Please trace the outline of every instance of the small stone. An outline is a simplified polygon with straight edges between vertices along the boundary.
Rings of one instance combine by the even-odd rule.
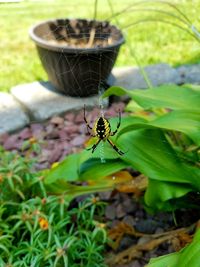
[[[59,137],[59,130],[58,130],[54,128],[52,128],[50,132],[49,130],[46,134],[46,138],[51,139],[58,139]]]
[[[54,124],[59,125],[64,123],[64,119],[62,117],[57,116],[53,117],[50,121],[50,123]]]
[[[109,200],[111,197],[112,192],[110,191],[106,192],[100,192],[99,195],[100,199],[106,201],[104,200]]]
[[[20,149],[19,148],[21,147],[22,143],[22,140],[20,143],[19,138],[17,134],[12,134],[14,135],[10,135],[6,140],[3,145],[6,150]]]
[[[82,123],[84,120],[84,116],[82,112],[81,112],[77,114],[75,118],[75,122],[78,123]]]
[[[123,218],[123,222],[127,223],[128,225],[133,226],[134,224],[134,220],[133,216],[128,215]]]
[[[48,160],[50,163],[51,164],[60,160],[58,159],[60,158],[62,154],[62,150],[59,146],[55,146],[54,151],[53,149],[49,155]]]
[[[135,226],[136,230],[143,233],[149,234],[153,234],[157,228],[158,227],[160,227],[160,223],[154,220],[150,219],[142,219],[138,221],[137,222]]]
[[[126,249],[135,243],[136,243],[135,240],[135,238],[130,236],[124,236],[120,243],[120,244],[119,250],[124,250]]]
[[[87,132],[87,127],[85,123],[81,124],[79,126],[79,132],[82,134],[86,134]]]
[[[30,129],[31,128],[26,128],[28,127],[24,128],[21,132],[20,130],[19,137],[24,140],[27,139],[31,138],[32,137],[32,133]]]
[[[117,218],[121,218],[125,216],[126,214],[125,210],[124,209],[122,204],[118,204],[116,208],[116,214]]]
[[[73,113],[68,113],[64,116],[67,121],[73,122],[75,117],[75,114]]]
[[[116,208],[114,204],[109,205],[107,206],[105,211],[105,215],[107,219],[112,220],[116,217]]]
[[[74,125],[65,126],[64,129],[66,132],[66,133],[70,134],[79,132],[79,126],[74,124]]]
[[[3,133],[5,134],[1,134],[0,137],[0,144],[2,144],[9,138],[9,134],[7,133]]]
[[[129,198],[127,199],[122,203],[123,207],[123,208],[126,212],[127,213],[133,213],[137,208],[137,204],[133,201],[134,200]]]
[[[43,125],[39,123],[31,123],[30,127],[32,131],[40,131],[38,130],[42,131],[44,129],[44,125]]]
[[[52,151],[47,149],[42,149],[42,150],[38,158],[38,161],[40,164],[48,161],[48,160],[51,155]]]
[[[135,260],[135,261],[131,263],[130,267],[142,267],[142,265],[138,262],[140,261]]]
[[[58,131],[58,135],[60,140],[62,141],[69,140],[69,136],[68,135],[64,129],[62,129]]]
[[[71,144],[75,146],[79,146],[83,145],[85,140],[85,136],[76,136],[71,142]]]

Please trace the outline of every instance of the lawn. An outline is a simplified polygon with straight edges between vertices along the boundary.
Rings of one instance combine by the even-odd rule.
[[[25,1],[20,3],[4,4],[0,4],[0,45],[1,53],[0,76],[0,91],[7,91],[13,86],[17,84],[48,79],[38,58],[36,50],[33,43],[29,38],[28,33],[30,27],[36,23],[46,19],[60,17],[93,17],[93,12],[94,1],[90,0],[76,0],[70,1],[60,0],[56,1],[50,0],[44,1]],[[117,64],[118,66],[129,65],[136,65],[135,59],[130,55],[130,45],[131,45],[140,63],[143,65],[153,64],[161,62],[166,62],[172,65],[178,65],[186,63],[190,63],[199,62],[199,43],[190,35],[176,27],[168,24],[153,22],[147,22],[127,28],[126,25],[133,23],[139,19],[143,19],[149,17],[163,19],[164,14],[155,13],[156,15],[150,11],[142,11],[141,8],[152,8],[152,2],[148,2],[140,6],[135,6],[135,11],[130,10],[117,17],[118,22],[124,31],[128,45],[124,45],[121,51]],[[177,1],[177,5],[187,16],[197,28],[200,28],[199,14],[200,6],[200,2],[196,0],[192,1]],[[99,1],[97,18],[101,19],[110,18],[111,12],[107,0]],[[131,4],[139,2],[134,0],[116,1],[112,1],[115,12],[119,11]],[[153,8],[159,8],[166,12],[166,5],[164,4],[158,6],[158,2]],[[168,8],[171,13],[173,9]],[[113,24],[117,21],[113,19]]]

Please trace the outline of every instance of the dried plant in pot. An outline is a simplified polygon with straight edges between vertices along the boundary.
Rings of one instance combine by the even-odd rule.
[[[124,38],[120,30],[115,26],[106,21],[102,21],[81,19],[57,19],[53,20],[48,20],[34,26],[30,31],[30,36],[35,43],[42,63],[48,75],[50,81],[57,90],[67,95],[74,96],[80,96],[82,97],[97,94],[101,84],[107,81],[116,60],[120,47],[124,42]]]

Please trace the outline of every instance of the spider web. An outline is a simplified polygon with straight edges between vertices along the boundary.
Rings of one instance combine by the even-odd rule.
[[[45,40],[49,40],[50,44],[55,42],[59,46],[60,54],[55,63],[55,67],[54,72],[56,79],[67,80],[69,74],[68,93],[71,95],[79,98],[85,95],[90,96],[96,95],[98,97],[99,115],[100,116],[104,117],[104,102],[101,97],[103,93],[111,84],[108,84],[108,75],[105,75],[104,68],[107,68],[106,63],[113,66],[118,53],[118,48],[113,50],[107,43],[110,37],[110,33],[103,33],[103,27],[109,27],[112,31],[112,26],[106,23],[102,23],[98,21],[93,21],[89,24],[92,26],[90,30],[86,32],[81,32],[82,38],[79,31],[77,34],[76,30],[72,29],[72,38],[71,39],[76,42],[78,35],[78,46],[84,43],[84,51],[82,48],[69,44],[63,39],[68,38],[69,33],[67,31],[75,22],[76,26],[80,23],[81,25],[87,23],[86,20],[74,21],[70,21],[67,19],[58,20],[49,23],[49,29],[46,34],[41,37]],[[47,59],[49,52],[41,53],[41,48],[39,47],[38,49],[43,65],[48,65]],[[104,148],[104,143],[101,141],[99,145],[100,149],[100,158],[102,163],[105,163]],[[88,45],[91,41],[92,30],[94,30],[93,42],[88,49]],[[67,47],[73,51],[66,53],[66,47]],[[106,40],[106,46],[102,45]],[[64,70],[60,72],[60,66]],[[97,29],[92,27],[97,25]],[[98,28],[100,25],[100,30],[98,33]],[[62,32],[67,33],[65,36]],[[103,65],[102,61],[106,62]],[[97,42],[100,44],[95,44]],[[54,84],[57,83],[53,81]]]
[[[101,96],[105,88],[102,84],[108,82],[107,80],[103,80],[101,79],[102,67],[102,59],[100,55],[100,61],[99,68],[97,69],[93,69],[93,64],[94,59],[90,57],[90,53],[88,51],[88,54],[84,52],[85,57],[83,61],[79,61],[81,54],[78,54],[78,53],[74,55],[74,65],[71,67],[61,72],[57,72],[56,69],[56,65],[60,64],[61,62],[65,62],[67,66],[68,65],[69,65],[68,59],[64,51],[65,49],[61,47],[61,54],[60,56],[55,63],[55,71],[56,75],[61,76],[62,76],[67,73],[69,73],[73,75],[73,80],[71,80],[72,86],[73,88],[76,87],[76,91],[75,93],[77,98],[82,99],[81,97],[82,93],[82,85],[80,85],[75,70],[78,66],[78,68],[81,75],[84,71],[86,73],[87,78],[81,81],[83,84],[84,89],[87,93],[90,89],[90,94],[93,95],[98,95],[99,103],[98,102],[99,110],[99,115],[103,115],[104,113],[105,106],[101,99]],[[105,162],[105,157],[104,153],[103,142],[101,142],[100,145],[100,153],[101,163]],[[147,135],[144,137],[150,140],[154,141],[157,139],[151,138]],[[48,37],[52,34],[52,30],[50,31],[45,36],[48,40]],[[85,68],[85,69],[81,67],[81,63],[88,67]],[[44,55],[42,60],[47,62],[47,59]],[[53,32],[57,32],[59,26],[53,30]],[[99,35],[99,39],[104,39],[104,37]],[[91,87],[94,83],[95,85],[91,91]],[[111,52],[109,48],[107,48],[107,52]],[[83,36],[82,40],[84,43],[85,39]],[[159,147],[154,149],[160,151]],[[94,73],[95,74],[95,78],[91,75]],[[162,151],[162,153],[167,153],[169,152]],[[108,59],[112,61],[111,57]],[[123,123],[123,116],[122,118],[122,125]],[[62,37],[60,37],[60,40],[62,40]],[[59,37],[57,39],[59,42]],[[117,113],[116,111],[116,115],[117,117]]]

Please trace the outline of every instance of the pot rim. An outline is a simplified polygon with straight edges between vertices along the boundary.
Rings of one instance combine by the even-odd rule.
[[[60,52],[75,53],[81,53],[86,54],[91,53],[106,52],[106,50],[110,51],[111,49],[116,48],[122,45],[125,41],[124,37],[121,30],[119,28],[112,24],[110,24],[110,26],[114,26],[116,29],[120,31],[122,37],[113,44],[102,47],[84,48],[79,48],[69,47],[62,45],[56,46],[58,45],[52,44],[46,40],[42,39],[42,38],[37,36],[35,32],[36,29],[42,25],[43,25],[50,22],[54,22],[61,19],[67,19],[65,18],[54,18],[56,19],[51,19],[40,22],[32,26],[29,31],[29,35],[31,39],[35,42],[37,46],[48,49],[49,50]],[[97,20],[97,22],[106,22],[103,20]],[[88,21],[88,22],[93,20],[83,18]],[[74,18],[77,20],[83,19],[81,18]],[[75,20],[72,18],[67,18],[70,20]]]

